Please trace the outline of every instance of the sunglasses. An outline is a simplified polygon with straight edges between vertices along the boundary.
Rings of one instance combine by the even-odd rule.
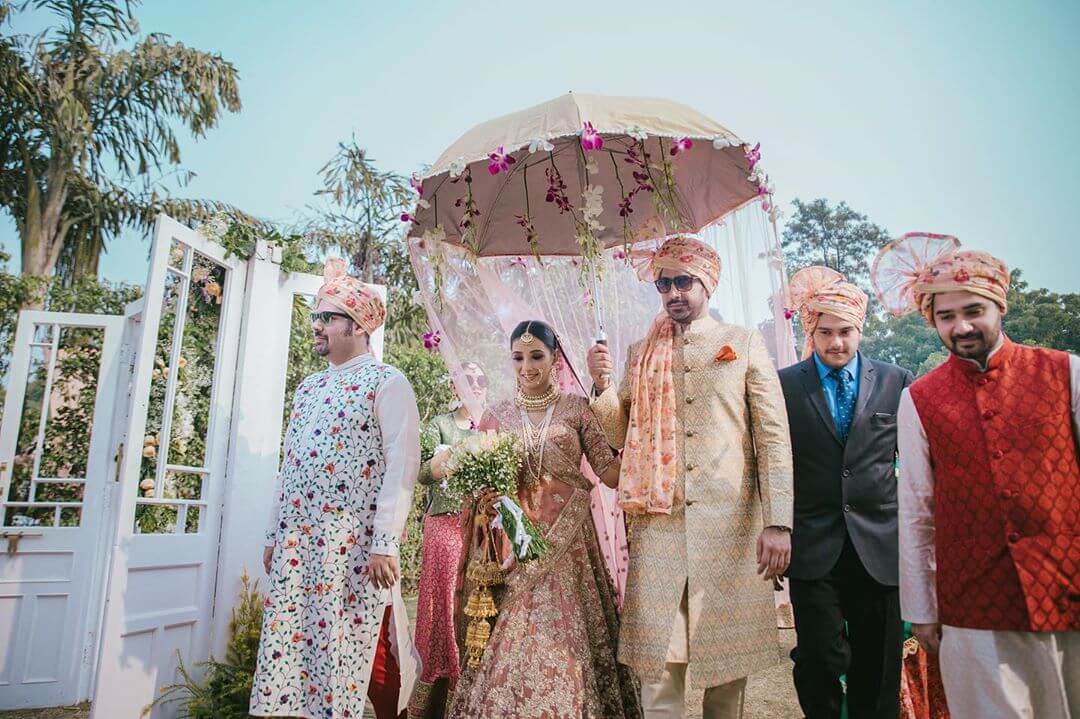
[[[672,278],[668,277],[662,277],[654,281],[654,283],[659,293],[666,294],[670,292],[673,286],[681,292],[685,292],[690,290],[697,278],[689,275],[679,275]]]
[[[478,388],[484,389],[488,387],[488,380],[486,376],[482,375],[465,375],[466,380],[470,386],[474,386]]]
[[[329,311],[313,312],[310,313],[310,320],[312,323],[319,322],[324,325],[327,325],[331,323],[334,317],[341,317],[347,319],[351,318],[346,314],[338,312]]]

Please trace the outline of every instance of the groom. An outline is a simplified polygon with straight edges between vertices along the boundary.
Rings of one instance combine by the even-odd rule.
[[[687,685],[700,696],[705,718],[741,718],[746,676],[780,661],[772,579],[783,574],[789,562],[792,513],[792,459],[786,410],[777,375],[759,332],[739,326],[722,324],[708,315],[708,300],[719,281],[721,262],[714,249],[696,239],[676,237],[666,241],[641,270],[655,285],[664,306],[646,338],[630,347],[626,373],[619,387],[609,383],[615,365],[606,346],[598,344],[589,351],[588,366],[593,382],[593,408],[613,446],[624,448],[619,488],[621,506],[632,518],[628,571],[618,659],[635,670],[642,681],[642,701],[646,718],[683,717]]]

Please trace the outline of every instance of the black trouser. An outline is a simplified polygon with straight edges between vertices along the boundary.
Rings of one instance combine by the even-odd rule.
[[[791,653],[795,663],[793,677],[800,704],[808,719],[839,719],[844,693],[838,678],[846,673],[848,719],[896,719],[899,712],[899,693],[902,661],[903,625],[900,613],[898,587],[881,585],[868,574],[848,538],[836,565],[824,577],[814,580],[789,579],[798,645]]]

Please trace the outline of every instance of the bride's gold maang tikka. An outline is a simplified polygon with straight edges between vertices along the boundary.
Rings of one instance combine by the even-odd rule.
[[[535,337],[530,333],[531,325],[531,320],[527,325],[523,334],[519,338],[522,344],[529,345],[535,341]]]

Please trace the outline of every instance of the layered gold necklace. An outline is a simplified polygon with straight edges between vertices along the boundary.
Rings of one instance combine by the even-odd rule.
[[[538,425],[534,425],[528,414],[528,410],[521,408],[522,439],[524,446],[524,464],[525,472],[524,482],[527,487],[535,487],[541,480],[543,476],[543,465],[544,449],[548,437],[555,406],[553,402],[547,406],[543,420]]]
[[[559,399],[560,395],[553,382],[546,392],[537,396],[526,395],[519,387],[516,401],[521,413],[522,439],[524,447],[525,482],[526,486],[537,486],[543,475],[543,454],[555,406]],[[544,419],[535,426],[529,416],[529,412],[541,412],[545,412]]]
[[[516,404],[519,408],[528,412],[538,412],[543,411],[557,402],[560,395],[553,382],[544,394],[536,396],[527,395],[519,387],[516,397]]]

